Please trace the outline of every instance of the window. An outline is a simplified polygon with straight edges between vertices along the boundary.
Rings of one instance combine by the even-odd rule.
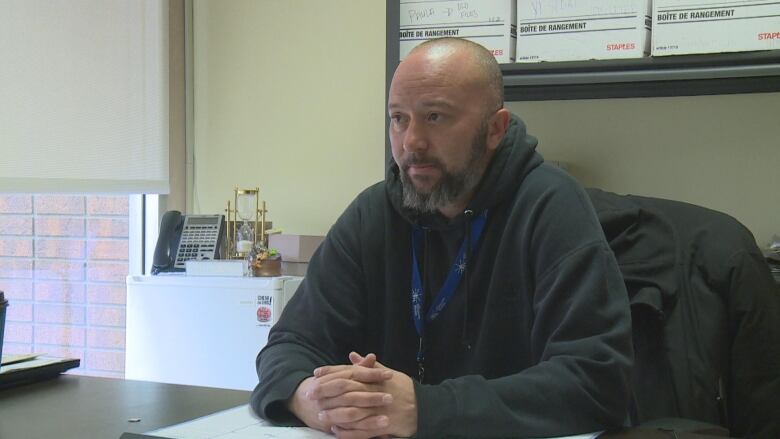
[[[56,356],[81,358],[81,366],[74,373],[115,377],[124,377],[126,275],[130,272],[131,263],[141,265],[136,261],[131,261],[131,195],[73,195],[15,194],[0,196],[0,286],[9,300],[3,354],[12,354],[36,352]],[[140,245],[140,239],[133,239],[133,245]]]
[[[142,209],[142,194],[169,194],[169,167],[184,171],[183,123],[178,123],[185,99],[175,92],[183,86],[183,2],[154,1],[118,2],[87,0],[75,3],[32,0],[21,2],[0,0],[0,138],[3,158],[0,162],[0,287],[9,299],[3,354],[36,352],[82,358],[81,367],[74,373],[118,377],[124,376],[126,275],[143,273],[144,253],[152,251],[143,245],[143,222],[151,224],[146,240],[156,239],[157,208],[168,202],[155,199],[154,209]],[[177,183],[177,196],[183,195],[183,180]],[[169,162],[169,144],[173,144],[174,158]],[[169,28],[169,15],[175,25]]]

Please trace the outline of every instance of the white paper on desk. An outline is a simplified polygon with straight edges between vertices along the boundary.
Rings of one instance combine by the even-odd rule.
[[[309,439],[334,438],[330,435],[308,428],[277,427],[257,417],[248,405],[245,405],[223,411],[180,424],[156,430],[148,433],[157,436],[174,439]]]
[[[38,358],[32,357],[31,359],[23,360],[25,361],[14,362],[0,367],[0,373],[8,373],[12,371],[16,370],[40,367],[61,362],[65,359],[61,358],[45,357]]]
[[[179,424],[149,432],[150,435],[173,439],[326,439],[331,439],[335,436],[308,428],[302,427],[295,428],[274,426],[256,416],[248,405],[243,405]],[[593,439],[599,436],[601,432],[563,437],[556,439]]]
[[[47,355],[43,353],[32,353],[30,354],[3,355],[0,360],[0,365],[5,366],[12,364],[31,360],[36,358],[40,356]]]

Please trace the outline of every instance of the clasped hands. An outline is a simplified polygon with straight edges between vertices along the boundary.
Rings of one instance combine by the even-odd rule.
[[[364,357],[352,351],[349,356],[350,365],[329,365],[316,368],[313,376],[302,381],[288,402],[288,409],[308,426],[323,431],[331,432],[341,439],[363,439],[386,436],[410,437],[417,432],[417,409],[414,388],[411,378],[403,373],[387,368],[377,361],[375,354],[369,354]]]

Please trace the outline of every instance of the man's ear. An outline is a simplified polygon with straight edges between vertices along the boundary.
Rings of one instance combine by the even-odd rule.
[[[487,147],[491,150],[495,150],[506,133],[510,120],[510,112],[505,108],[501,108],[490,117],[488,124]]]

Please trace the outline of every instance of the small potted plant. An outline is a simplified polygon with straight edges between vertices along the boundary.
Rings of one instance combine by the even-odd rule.
[[[281,256],[276,248],[271,248],[269,249],[261,249],[258,253],[252,265],[252,272],[255,277],[264,277],[281,276]]]

